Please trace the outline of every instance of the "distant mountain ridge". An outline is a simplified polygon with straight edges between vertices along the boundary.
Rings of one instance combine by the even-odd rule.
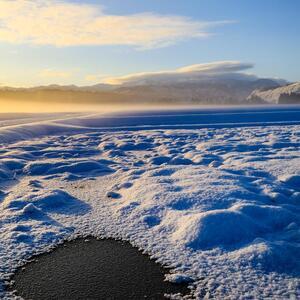
[[[0,87],[0,98],[7,99],[38,101],[49,101],[74,103],[130,103],[134,104],[145,103],[172,103],[195,104],[238,104],[261,103],[290,103],[281,96],[287,94],[293,104],[291,93],[298,93],[300,90],[300,83],[283,86],[284,81],[265,78],[260,78],[250,75],[246,75],[242,76],[234,74],[226,74],[226,76],[220,76],[203,78],[196,80],[175,81],[153,82],[140,82],[137,84],[124,84],[114,85],[102,83],[90,86],[83,86],[69,85],[65,86],[57,85],[41,86],[29,88]]]

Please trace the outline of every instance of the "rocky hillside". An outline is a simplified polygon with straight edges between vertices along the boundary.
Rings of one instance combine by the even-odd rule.
[[[247,99],[250,102],[265,102],[273,104],[293,104],[300,103],[300,82],[297,82],[292,84],[280,87],[264,90],[258,89],[254,90],[251,94]]]

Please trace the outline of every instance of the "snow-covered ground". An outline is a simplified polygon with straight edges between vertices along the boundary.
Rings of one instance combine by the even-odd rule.
[[[12,297],[4,292],[4,284],[15,269],[34,254],[48,250],[62,240],[84,235],[122,238],[139,247],[163,264],[174,268],[167,279],[172,281],[193,280],[194,288],[192,292],[197,298],[261,298],[296,299],[300,294],[300,107],[278,108],[244,109],[213,109],[152,112],[140,112],[100,116],[91,114],[83,117],[67,116],[56,120],[1,127],[0,132],[0,221],[0,297]]]

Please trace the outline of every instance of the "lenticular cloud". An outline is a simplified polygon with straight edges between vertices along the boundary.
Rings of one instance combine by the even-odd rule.
[[[238,61],[219,61],[215,62],[201,64],[197,64],[188,66],[173,70],[165,71],[153,72],[149,72],[130,74],[125,76],[108,78],[106,80],[107,83],[116,84],[137,84],[145,82],[145,81],[153,83],[158,82],[160,83],[166,81],[187,81],[195,79],[199,79],[211,76],[215,76],[229,74],[237,74],[241,76],[251,76],[238,72],[246,70],[253,67],[253,64],[249,63],[242,63]]]

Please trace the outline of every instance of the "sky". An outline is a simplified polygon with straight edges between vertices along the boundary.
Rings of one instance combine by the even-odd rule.
[[[58,0],[0,0],[0,86],[31,86],[51,84],[62,84],[91,85],[103,82],[112,83],[120,78],[126,78],[138,73],[176,72],[190,66],[230,61],[250,65],[245,72],[255,74],[260,77],[281,78],[291,81],[300,81],[300,20],[299,16],[300,0],[142,0]]]

